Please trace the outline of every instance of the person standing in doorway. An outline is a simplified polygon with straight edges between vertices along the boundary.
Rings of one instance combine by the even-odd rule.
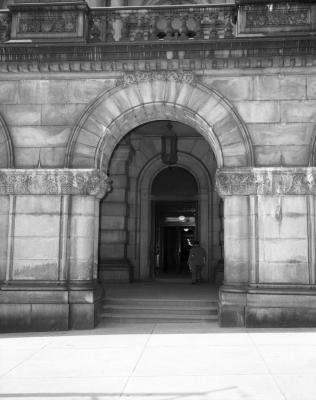
[[[198,240],[192,242],[192,247],[189,254],[188,263],[190,270],[192,274],[192,284],[195,284],[201,282],[201,273],[202,269],[205,265],[206,259],[206,255],[204,250],[200,245]]]

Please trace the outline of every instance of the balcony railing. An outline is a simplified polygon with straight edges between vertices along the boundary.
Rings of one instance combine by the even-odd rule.
[[[230,5],[209,5],[207,6],[190,6],[146,7],[96,8],[91,10],[89,17],[89,21],[88,40],[94,42],[115,42],[156,41],[178,41],[199,39],[200,40],[206,40],[222,38],[233,38],[236,34],[235,24],[236,22],[236,10],[234,6]]]

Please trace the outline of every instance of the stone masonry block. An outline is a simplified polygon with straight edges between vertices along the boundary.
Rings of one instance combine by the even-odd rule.
[[[42,122],[41,117],[41,106],[37,105],[31,105],[4,105],[0,106],[0,111],[5,120],[8,125],[20,126],[35,125],[41,125]]]
[[[125,230],[102,230],[100,235],[100,239],[101,243],[109,244],[114,243],[125,243],[127,235]]]
[[[14,259],[13,277],[14,279],[29,280],[54,280],[58,279],[58,262],[57,258],[51,259],[31,259],[28,258],[24,259]]]
[[[314,133],[315,125],[311,123],[293,123],[289,124],[248,124],[248,128],[252,141],[255,146],[285,146],[294,145],[298,146],[303,145],[309,145],[313,134]]]
[[[274,238],[278,239],[283,238],[307,238],[307,215],[287,216],[285,213],[279,221],[275,216],[271,215],[265,215],[259,216],[258,223],[259,221],[259,237],[264,238]]]
[[[16,81],[0,81],[0,104],[16,104],[18,101],[18,82]]]
[[[107,229],[112,230],[110,229],[118,230],[125,229],[125,217],[123,216],[103,216],[102,214],[101,221],[101,229]]]
[[[232,101],[241,100],[248,100],[253,98],[253,78],[250,76],[226,77],[214,77],[205,75],[203,78],[203,82],[210,87],[213,88]]]
[[[18,236],[27,237],[31,236],[36,237],[59,237],[60,217],[59,215],[48,215],[50,214],[42,215],[37,215],[17,214],[15,220],[15,231],[14,233],[16,237]]]
[[[229,216],[225,217],[225,237],[228,238],[228,237],[233,238],[247,239],[249,236],[249,231],[248,227],[247,220],[244,216]],[[219,220],[217,226],[219,230],[219,227],[220,222]]]
[[[72,259],[81,260],[92,260],[94,255],[94,238],[82,237],[71,237],[70,240],[70,256]]]
[[[64,167],[64,163],[66,151],[66,147],[46,147],[40,149],[40,158],[41,164],[43,168],[62,168]]]
[[[263,261],[272,262],[283,262],[294,263],[307,262],[308,258],[308,242],[307,238],[303,239],[293,238],[295,239],[270,239],[266,238],[263,240],[259,240],[259,260]]]
[[[84,104],[64,104],[61,103],[57,104],[48,104],[42,106],[42,125],[68,125],[73,126],[75,122],[78,118],[84,108]]]
[[[82,214],[84,215],[72,215],[71,218],[70,232],[72,237],[84,237],[91,238],[94,236],[95,224],[95,217],[90,215],[86,215]]]
[[[304,166],[308,164],[310,148],[309,145],[294,146],[296,145],[284,146],[277,145],[275,146],[254,146],[254,150],[255,166],[278,166],[280,165],[285,166]]]
[[[127,204],[125,203],[112,203],[105,201],[102,205],[102,212],[101,210],[102,216],[123,216],[127,215]]]
[[[224,203],[224,214],[225,218],[229,216],[248,216],[249,214],[249,207],[248,200],[246,196],[230,196],[225,198]]]
[[[275,101],[239,101],[234,103],[242,119],[247,123],[264,123],[279,122],[281,117],[280,114],[280,106],[279,102]]]
[[[72,196],[72,212],[71,210],[72,215],[76,215],[93,216],[95,215],[95,211],[96,201],[94,197],[90,196]]]
[[[19,259],[54,259],[58,258],[59,244],[59,238],[35,237],[16,237],[14,241],[14,262]]]
[[[100,93],[115,86],[115,79],[73,79],[68,81],[68,88],[67,86],[69,101],[73,103],[87,103],[91,101],[97,97]]]
[[[260,283],[287,284],[309,284],[308,262],[295,262],[291,263],[287,262],[260,262],[259,267],[259,277]]]
[[[12,139],[15,146],[20,147],[57,147],[66,146],[71,132],[71,127],[65,126],[12,126],[10,129]]]
[[[124,258],[125,256],[125,244],[101,244],[100,247],[100,256],[101,260],[104,259],[117,259]]]
[[[295,100],[291,101],[281,101],[281,116],[282,122],[286,123],[291,122],[295,123],[296,122],[305,122],[307,123],[316,122],[316,100],[304,100],[300,101]]]
[[[306,80],[307,78],[307,98],[310,99],[316,99],[316,75],[314,75],[310,74],[312,75],[307,75]]]
[[[47,195],[43,196],[37,195],[32,196],[28,195],[20,195],[16,197],[16,213],[27,214],[60,214],[60,206],[61,196],[51,196]]]
[[[263,100],[270,100],[294,99],[294,100],[306,98],[306,77],[303,75],[293,75],[289,76],[278,74],[280,75],[262,75],[254,77],[254,99]]]
[[[21,80],[19,83],[19,104],[50,104],[67,103],[69,100],[67,84],[67,80]]]

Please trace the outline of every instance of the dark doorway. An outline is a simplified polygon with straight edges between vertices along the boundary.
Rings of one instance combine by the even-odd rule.
[[[152,237],[153,255],[153,277],[160,277],[175,278],[184,277],[189,277],[190,273],[187,262],[192,241],[198,238],[198,185],[193,175],[184,168],[173,166],[165,169],[158,174],[154,180],[152,186],[153,233]]]
[[[190,273],[187,262],[192,241],[197,238],[197,201],[186,202],[170,201],[159,201],[154,203],[153,207],[155,214],[155,233],[154,246],[155,250],[154,271],[154,275],[160,277],[164,276],[171,277],[189,276]]]

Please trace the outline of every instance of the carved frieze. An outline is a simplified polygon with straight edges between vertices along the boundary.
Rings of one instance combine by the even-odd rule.
[[[315,4],[302,3],[298,2],[278,2],[259,4],[243,5],[239,7],[238,22],[238,34],[254,34],[275,35],[276,33],[283,34],[286,32],[293,34],[299,32],[310,32],[315,31],[316,27],[315,13],[316,9]]]
[[[173,81],[181,83],[185,83],[192,84],[195,79],[195,75],[190,71],[186,72],[174,71],[162,70],[164,71],[152,71],[148,72],[144,71],[138,71],[134,73],[128,73],[124,74],[121,78],[117,79],[116,86],[122,86],[124,87],[132,84],[136,84],[142,82],[146,82],[158,80],[165,81]]]
[[[9,13],[5,12],[6,13],[0,13],[0,42],[4,42],[10,39],[11,20],[11,16]]]
[[[5,169],[0,169],[0,195],[88,195],[100,198],[104,197],[111,189],[111,182],[107,175],[102,171],[94,169]]]
[[[69,2],[44,2],[36,3],[32,2],[14,3],[8,5],[12,15],[12,20],[11,39],[47,41],[55,40],[66,41],[85,41],[87,4],[82,0],[77,0]]]
[[[216,187],[218,192],[222,197],[236,195],[298,195],[316,195],[316,168],[284,168],[244,168],[228,170],[223,169],[217,171],[216,178]]]
[[[74,13],[69,11],[67,12],[55,12],[47,14],[48,13],[38,13],[35,15],[24,15],[18,19],[17,34],[25,34],[30,33],[34,34],[39,33],[75,33],[77,28],[77,15]]]

